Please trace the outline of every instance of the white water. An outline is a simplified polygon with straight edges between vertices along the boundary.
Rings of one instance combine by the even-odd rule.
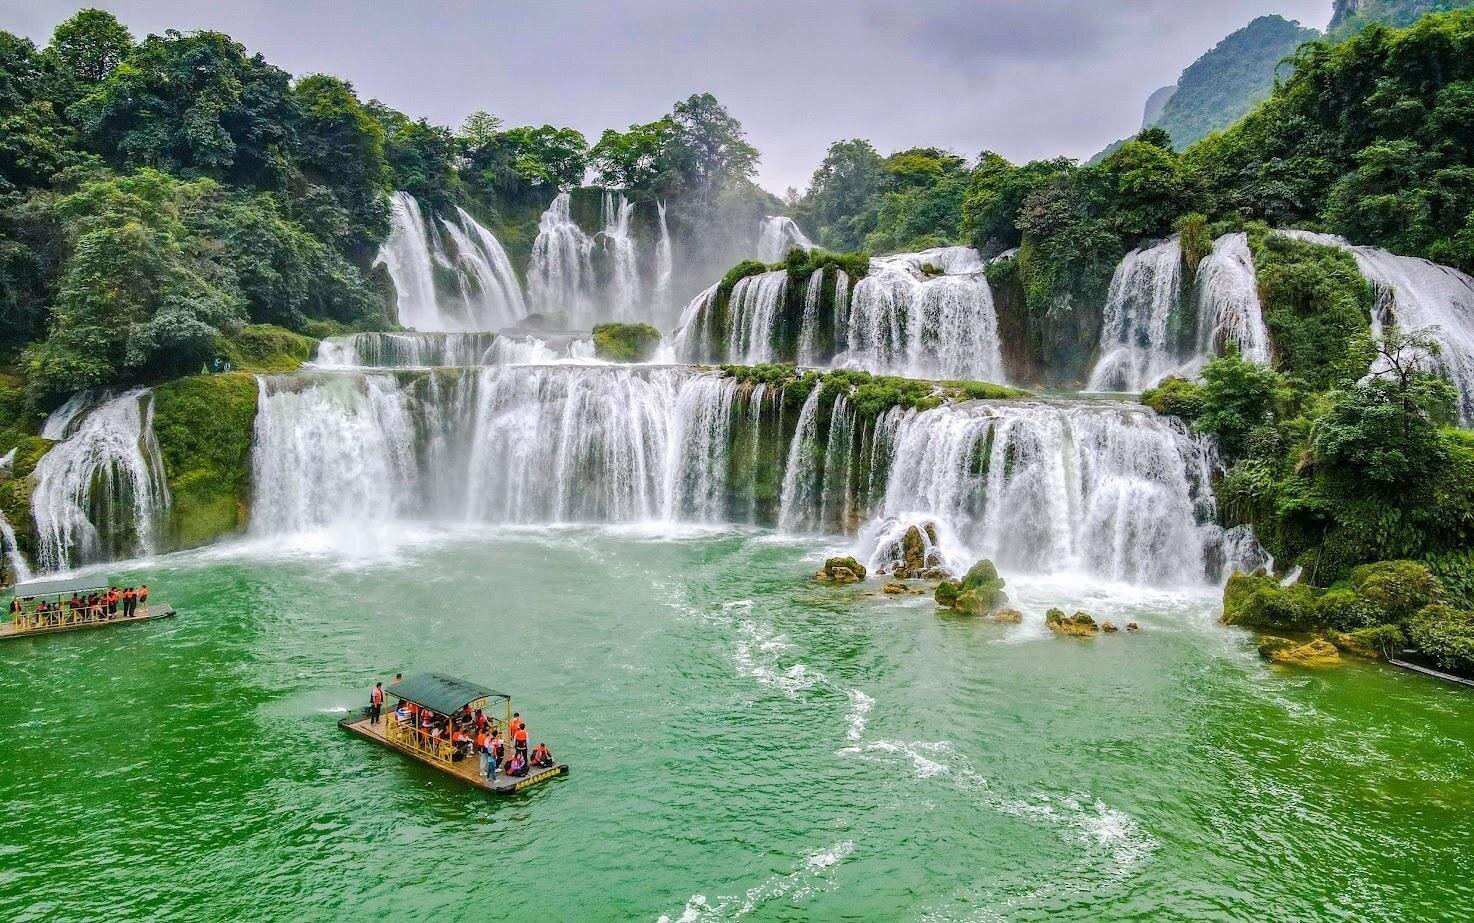
[[[391,197],[391,229],[375,260],[387,269],[396,289],[397,320],[401,326],[423,331],[486,331],[513,322],[527,313],[517,280],[506,253],[492,233],[459,207],[454,220],[425,215],[414,197],[402,190]],[[455,280],[455,291],[436,289],[437,271]]]
[[[318,369],[418,368],[540,364],[569,360],[587,361],[593,358],[592,340],[566,335],[499,334],[483,333],[388,333],[374,332],[328,337],[320,342],[312,363]]]
[[[1140,392],[1179,370],[1183,362],[1172,346],[1170,321],[1181,305],[1182,253],[1179,240],[1175,236],[1152,247],[1133,251],[1118,265],[1109,288],[1102,324],[1100,355],[1086,390],[1113,392]]]
[[[251,529],[269,535],[336,527],[352,529],[409,518],[492,523],[635,522],[646,521],[716,522],[725,520],[727,443],[736,381],[683,369],[596,366],[467,369],[450,384],[434,376],[401,377],[386,373],[262,379],[253,464],[256,503]]]
[[[636,243],[633,232],[634,205],[622,194],[617,196],[606,191],[603,200],[603,213],[604,223],[601,238],[609,272],[607,320],[628,321],[638,318],[641,302],[641,288]]]
[[[595,315],[592,293],[594,278],[592,263],[593,240],[573,221],[571,214],[571,194],[564,192],[558,194],[541,217],[528,272],[528,299],[533,309],[540,312],[564,312],[574,327],[587,327],[592,325]]]
[[[759,230],[756,259],[766,263],[775,263],[783,260],[789,251],[795,247],[807,250],[813,249],[814,245],[793,220],[784,216],[768,216],[762,219]]]
[[[673,247],[668,228],[665,201],[657,203],[658,221],[658,236],[655,252],[656,261],[655,272],[655,283],[653,297],[656,316],[668,321],[671,296],[671,287],[674,269]]]
[[[1380,334],[1385,326],[1395,324],[1406,332],[1424,331],[1442,347],[1436,364],[1457,390],[1459,417],[1464,426],[1474,423],[1474,279],[1458,270],[1419,258],[1398,255],[1375,247],[1355,246],[1338,236],[1300,231],[1284,231],[1286,236],[1350,250],[1362,273],[1374,286],[1377,298],[1371,321],[1374,333]]]
[[[1234,344],[1244,360],[1267,365],[1271,358],[1270,340],[1258,294],[1257,277],[1246,233],[1225,234],[1215,242],[1212,252],[1199,264],[1196,275],[1199,319],[1197,350],[1199,360],[1223,353],[1225,345]]]
[[[1003,569],[1031,573],[1078,573],[1134,583],[1168,586],[1203,582],[1222,569],[1220,530],[1212,525],[1211,456],[1207,447],[1174,424],[1133,405],[1108,403],[1028,403],[947,406],[924,412],[893,410],[882,416],[878,442],[892,446],[888,481],[877,517],[862,535],[862,551],[873,560],[907,524],[936,523],[944,558],[955,570],[981,557],[991,558]]]
[[[158,447],[152,428],[152,400],[148,392],[140,388],[104,402],[69,424],[69,435],[43,457],[33,473],[37,484],[32,496],[32,508],[38,536],[38,569],[44,572],[71,568],[101,560],[153,553],[169,496]]]
[[[28,564],[20,550],[15,531],[2,512],[0,512],[0,543],[10,567],[13,583],[21,583],[31,579],[32,574]]]
[[[848,314],[836,338],[844,343],[844,350],[834,357],[833,365],[918,378],[958,378],[1001,382],[1004,378],[995,306],[982,259],[972,248],[952,247],[872,259],[866,277],[855,284],[848,296]]]
[[[729,300],[727,314],[728,326],[725,336],[731,360],[749,365],[772,362],[777,358],[773,340],[774,326],[786,294],[788,277],[786,271],[771,271],[741,279],[736,283]]]

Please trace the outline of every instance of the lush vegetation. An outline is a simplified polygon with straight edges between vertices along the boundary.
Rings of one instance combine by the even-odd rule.
[[[1337,0],[1328,32],[1334,38],[1346,37],[1374,23],[1395,27],[1402,27],[1410,25],[1429,13],[1442,12],[1474,5],[1470,0]]]
[[[168,528],[173,547],[194,547],[234,533],[246,526],[250,484],[249,463],[258,392],[254,377],[239,372],[219,375],[193,376],[167,382],[153,391],[155,429],[171,499]]]
[[[1277,65],[1301,44],[1319,37],[1318,30],[1303,27],[1278,15],[1260,16],[1230,35],[1183,71],[1175,92],[1162,108],[1160,115],[1147,123],[1166,130],[1178,148],[1188,147],[1213,131],[1225,128],[1245,115],[1269,95],[1275,83]]]
[[[592,333],[596,357],[619,362],[639,362],[648,360],[653,356],[661,340],[660,331],[647,324],[623,323],[611,323],[595,326]]]
[[[801,405],[815,387],[821,387],[827,403],[841,394],[851,402],[861,418],[870,420],[895,407],[923,410],[935,408],[945,402],[979,399],[1008,399],[1028,396],[1028,392],[992,383],[969,381],[934,382],[873,374],[859,370],[803,371],[786,364],[753,365],[721,365],[723,373],[744,383],[782,389],[785,402],[794,406]]]

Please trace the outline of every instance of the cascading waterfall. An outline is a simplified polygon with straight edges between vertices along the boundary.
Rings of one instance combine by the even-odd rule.
[[[670,308],[671,287],[674,269],[673,247],[668,228],[665,202],[661,201],[657,203],[658,222],[658,236],[655,251],[656,258],[654,296],[656,312],[658,316],[669,319],[666,313]]]
[[[1222,353],[1228,344],[1235,345],[1244,360],[1267,365],[1271,360],[1269,334],[1265,324],[1257,286],[1257,277],[1246,233],[1239,232],[1225,235],[1216,240],[1211,253],[1200,262],[1196,273],[1199,321],[1197,343],[1198,361]]]
[[[374,262],[385,267],[395,287],[398,322],[405,327],[428,331],[481,331],[512,323],[527,313],[516,276],[505,252],[493,234],[462,209],[457,209],[454,221],[424,214],[414,196],[400,190],[391,196],[391,229]],[[456,292],[437,291],[437,270],[456,279]]]
[[[689,362],[709,361],[715,354],[717,349],[715,342],[716,337],[714,308],[720,285],[713,284],[693,298],[681,312],[672,341],[673,352],[680,361]]]
[[[1109,288],[1101,336],[1101,354],[1086,389],[1094,391],[1140,392],[1178,370],[1183,363],[1173,345],[1171,319],[1181,306],[1182,252],[1179,239],[1175,236],[1152,247],[1134,250],[1118,265]]]
[[[786,271],[771,271],[739,280],[732,291],[728,306],[728,328],[725,334],[732,359],[747,364],[759,364],[775,361],[776,357],[773,340],[774,325],[786,292],[788,277]]]
[[[1383,327],[1394,323],[1405,331],[1424,330],[1441,346],[1441,352],[1436,361],[1441,372],[1447,376],[1457,391],[1459,416],[1463,425],[1474,423],[1474,279],[1458,270],[1419,258],[1398,255],[1379,248],[1353,245],[1338,236],[1300,231],[1283,231],[1286,236],[1350,250],[1361,272],[1376,289],[1377,300],[1371,321],[1374,333],[1380,334]]]
[[[152,397],[141,388],[103,402],[70,424],[68,437],[45,454],[34,471],[36,486],[31,499],[38,540],[37,565],[41,571],[61,570],[101,560],[153,553],[169,495],[158,446],[152,427]]]
[[[598,366],[463,369],[450,384],[435,375],[404,373],[334,374],[262,378],[253,463],[255,498],[251,529],[259,534],[283,534],[337,526],[354,528],[408,518],[497,523],[680,521],[711,522],[727,520],[726,460],[736,381],[686,369]]]
[[[606,191],[603,198],[604,225],[601,235],[605,256],[610,269],[608,317],[619,322],[636,319],[640,305],[641,288],[636,243],[633,232],[634,205],[622,194],[617,196]]]
[[[784,216],[768,216],[762,219],[759,230],[756,259],[766,263],[775,263],[783,260],[789,251],[795,247],[807,250],[813,249],[814,245],[793,220]]]
[[[528,272],[528,299],[535,310],[543,312],[564,312],[575,327],[589,327],[594,320],[595,310],[591,294],[594,284],[592,261],[593,241],[571,217],[571,193],[563,192],[557,195],[541,217]]]
[[[891,410],[879,421],[893,450],[885,493],[878,517],[866,530],[871,557],[885,549],[879,538],[897,523],[932,522],[956,544],[943,555],[955,569],[983,556],[1014,570],[1082,572],[1105,578],[1158,585],[1198,583],[1222,570],[1220,529],[1212,524],[1211,450],[1176,425],[1132,405],[1031,403],[939,408],[923,412]]]
[[[20,549],[15,531],[2,512],[0,512],[0,549],[4,553],[9,566],[12,579],[14,583],[21,583],[31,579],[32,574],[28,564]]]
[[[996,311],[983,261],[971,248],[951,247],[873,259],[866,277],[855,284],[848,296],[848,315],[842,330],[843,350],[836,355],[833,364],[877,373],[922,378],[953,378],[998,381],[1004,380]]]
[[[799,340],[797,351],[797,363],[802,366],[812,366],[818,364],[817,339],[817,329],[820,322],[820,313],[826,273],[821,269],[811,274],[805,287]]]

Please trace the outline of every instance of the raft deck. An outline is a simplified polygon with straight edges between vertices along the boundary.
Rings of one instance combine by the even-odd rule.
[[[399,752],[482,790],[500,795],[510,795],[568,772],[567,764],[558,763],[551,767],[531,770],[528,775],[514,778],[499,773],[496,780],[488,781],[479,774],[479,758],[470,756],[458,762],[448,763],[389,739],[383,732],[388,722],[383,718],[378,725],[371,724],[368,715],[341,719],[337,724],[340,728]]]
[[[0,624],[0,640],[28,637],[89,629],[115,626],[171,617],[176,614],[175,608],[163,602],[141,608],[137,613],[129,617],[119,616],[95,620],[85,620],[67,623],[30,628],[18,628],[12,619]]]

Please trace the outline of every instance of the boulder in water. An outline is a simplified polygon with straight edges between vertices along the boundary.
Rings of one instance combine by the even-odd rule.
[[[846,584],[859,582],[865,579],[867,571],[853,556],[831,558],[826,561],[824,567],[815,575],[816,579],[837,584]]]
[[[1022,613],[1016,609],[1010,608],[1001,608],[991,614],[992,621],[1002,624],[1021,624],[1023,617]]]
[[[1133,621],[1126,624],[1126,631],[1136,631],[1140,629],[1139,624]]]
[[[1101,623],[1100,627],[1103,632],[1110,633],[1116,633],[1119,629],[1115,624],[1109,621]]]
[[[1061,635],[1075,637],[1090,637],[1100,630],[1099,626],[1090,615],[1082,611],[1078,611],[1070,616],[1066,616],[1064,612],[1057,608],[1051,608],[1046,614],[1046,625],[1052,631]]]
[[[935,597],[939,605],[949,607],[961,613],[973,615],[986,615],[1002,607],[1009,599],[1002,589],[1006,582],[1000,578],[992,562],[985,559],[975,564],[961,581],[943,580],[936,590]]]
[[[904,583],[897,581],[890,581],[882,586],[882,592],[889,595],[902,595],[910,592],[910,588]]]
[[[878,569],[882,572],[888,572],[899,579],[921,578],[930,573],[948,576],[941,569],[941,557],[937,550],[938,540],[935,523],[928,522],[919,527],[915,525],[908,527],[899,540],[892,542],[880,552],[885,561]]]
[[[1335,646],[1325,639],[1318,639],[1302,644],[1294,640],[1273,636],[1266,636],[1260,639],[1258,647],[1261,656],[1275,663],[1305,666],[1328,666],[1340,663],[1339,653]]]

